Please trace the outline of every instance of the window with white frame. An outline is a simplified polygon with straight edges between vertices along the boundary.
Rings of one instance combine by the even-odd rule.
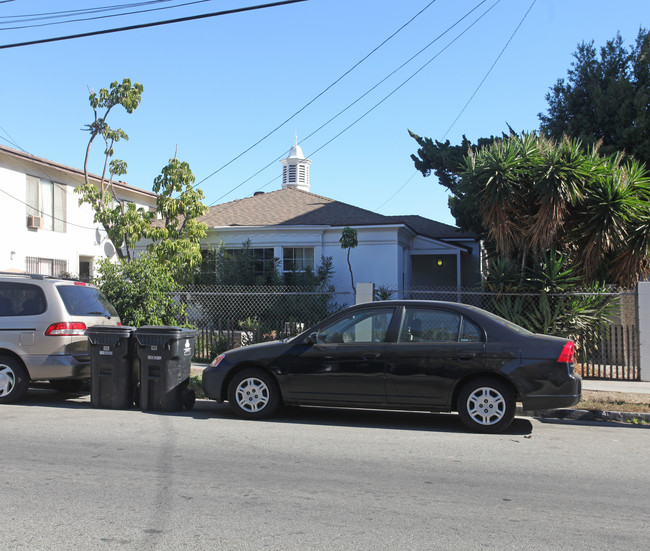
[[[274,248],[251,248],[249,249],[227,249],[226,254],[233,258],[236,258],[247,251],[252,255],[253,269],[255,275],[259,275],[269,277],[275,272],[275,267]]]
[[[26,271],[29,273],[53,276],[60,276],[67,273],[67,261],[59,259],[51,259],[35,257],[26,257]]]
[[[67,186],[31,176],[26,176],[26,182],[27,216],[32,218],[32,223],[36,218],[41,223],[36,226],[46,230],[60,232],[66,232],[66,187]]]
[[[283,272],[303,272],[314,269],[314,248],[291,248],[285,247],[283,250]]]

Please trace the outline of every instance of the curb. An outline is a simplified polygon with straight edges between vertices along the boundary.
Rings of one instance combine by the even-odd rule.
[[[527,411],[517,406],[517,415],[539,418],[551,418],[567,420],[588,421],[617,422],[631,423],[636,424],[645,423],[650,424],[650,413],[619,412],[613,411],[592,411],[580,409],[558,409]]]

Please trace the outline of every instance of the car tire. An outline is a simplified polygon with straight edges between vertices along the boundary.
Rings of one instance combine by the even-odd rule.
[[[245,369],[234,376],[228,387],[228,397],[229,405],[239,417],[251,419],[259,419],[271,416],[278,408],[281,402],[279,388],[271,375],[260,369]]]
[[[513,392],[507,385],[497,380],[484,378],[472,381],[463,387],[459,393],[457,407],[461,419],[466,426],[475,432],[490,433],[502,432],[509,427],[514,418],[516,404]]]
[[[9,356],[0,356],[0,404],[12,403],[18,401],[24,397],[27,392],[29,385],[29,377],[27,372],[23,365],[17,360]]]

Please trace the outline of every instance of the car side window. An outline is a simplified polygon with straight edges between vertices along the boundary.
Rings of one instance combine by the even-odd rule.
[[[480,327],[475,323],[467,318],[463,318],[460,336],[460,342],[482,342],[482,331]]]
[[[394,313],[394,308],[382,308],[363,311],[357,311],[339,319],[330,325],[321,329],[318,334],[317,342],[322,344],[329,343],[360,343],[381,342],[385,341],[388,329]]]
[[[39,286],[23,283],[4,282],[0,284],[0,317],[38,315],[44,313],[47,308],[47,302],[43,291]]]
[[[459,337],[459,330],[461,322],[461,316],[456,313],[448,311],[434,309],[414,308],[406,308],[400,329],[398,338],[398,342],[457,342]]]

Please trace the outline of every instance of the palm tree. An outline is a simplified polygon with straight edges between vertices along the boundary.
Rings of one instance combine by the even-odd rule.
[[[599,156],[597,145],[585,151],[579,141],[565,138],[560,144],[534,133],[506,137],[467,155],[460,185],[464,194],[478,200],[480,217],[498,255],[519,264],[521,282],[527,267],[540,260],[550,251],[560,252],[567,256],[585,282],[598,281],[628,285],[650,272],[648,260],[650,241],[648,229],[650,222],[650,179],[643,166],[632,160],[625,162],[622,153],[608,158]]]

